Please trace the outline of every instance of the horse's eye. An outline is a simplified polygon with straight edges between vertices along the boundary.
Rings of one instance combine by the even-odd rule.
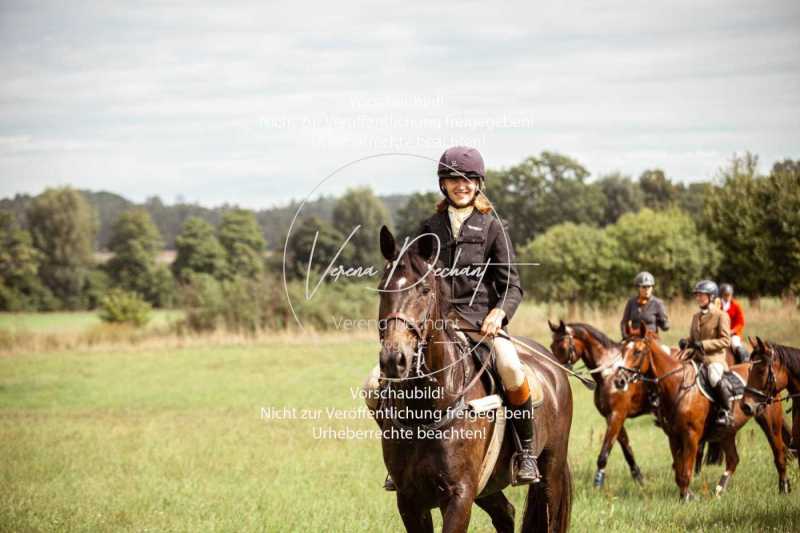
[[[431,287],[429,286],[423,286],[422,288],[422,292],[423,294],[427,294],[430,293],[431,289]]]
[[[641,350],[637,350],[634,352],[634,356],[638,358],[639,357],[641,356],[642,352]]]

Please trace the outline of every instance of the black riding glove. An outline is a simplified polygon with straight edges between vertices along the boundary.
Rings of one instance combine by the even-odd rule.
[[[688,343],[687,339],[681,338],[679,341],[678,345],[680,349],[680,350],[684,350],[687,348],[688,344]]]
[[[700,352],[704,351],[703,346],[701,341],[696,340],[691,343],[690,347],[695,350]]]

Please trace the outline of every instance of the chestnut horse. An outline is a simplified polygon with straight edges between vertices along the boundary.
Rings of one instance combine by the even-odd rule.
[[[739,462],[735,439],[736,433],[749,419],[736,401],[734,405],[734,425],[728,428],[716,426],[713,415],[712,403],[700,392],[696,367],[690,362],[681,362],[663,351],[655,335],[642,329],[639,337],[629,338],[623,350],[623,366],[618,369],[617,385],[621,386],[633,380],[643,380],[656,384],[660,400],[659,410],[663,422],[662,427],[668,437],[673,459],[673,467],[682,502],[694,497],[689,488],[699,447],[702,441],[718,441],[725,453],[725,470],[716,488],[716,495],[722,495]],[[779,479],[779,492],[788,493],[790,488],[786,472],[785,448],[782,434],[783,424],[783,413],[778,403],[771,403],[755,418],[770,442]],[[731,367],[732,371],[747,379],[752,364],[744,363]]]
[[[775,402],[782,391],[786,389],[789,394],[786,399],[792,399],[792,445],[796,454],[800,441],[800,349],[764,341],[757,336],[755,340],[749,339],[753,349],[750,360],[753,366],[748,378],[747,386],[742,401],[742,408],[747,415],[759,414],[769,405]]]
[[[397,487],[397,505],[405,527],[409,532],[429,532],[433,530],[431,510],[438,506],[443,518],[443,532],[467,532],[473,503],[485,510],[497,531],[514,532],[514,508],[502,491],[511,482],[510,461],[515,448],[509,423],[503,438],[498,460],[483,490],[478,494],[480,470],[494,430],[494,417],[469,416],[468,402],[496,393],[486,371],[490,358],[479,364],[470,350],[461,350],[453,320],[448,320],[448,283],[440,282],[434,270],[436,252],[432,237],[420,236],[413,247],[399,249],[391,232],[384,225],[380,234],[381,251],[387,261],[379,287],[380,295],[379,323],[381,327],[380,379],[394,394],[380,404],[390,416],[375,416],[381,428],[384,462]],[[571,475],[567,457],[572,414],[571,388],[566,376],[546,355],[547,349],[529,339],[523,340],[545,356],[519,349],[520,360],[539,375],[543,390],[543,404],[535,410],[536,449],[542,479],[528,488],[522,527],[525,532],[565,532],[569,526],[572,496]]]
[[[643,483],[643,476],[634,456],[624,424],[626,419],[653,412],[646,385],[640,381],[633,382],[623,390],[618,390],[613,383],[616,367],[622,363],[622,345],[613,341],[599,330],[587,324],[579,323],[565,324],[562,319],[557,326],[548,321],[552,334],[551,350],[560,363],[572,365],[582,360],[597,384],[594,394],[594,403],[599,413],[605,418],[607,426],[600,453],[597,459],[597,469],[594,479],[594,488],[603,487],[608,456],[616,439],[619,443],[633,478],[637,483]]]

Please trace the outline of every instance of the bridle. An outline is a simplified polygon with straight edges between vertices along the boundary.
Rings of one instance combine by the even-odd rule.
[[[751,393],[759,399],[756,405],[756,410],[759,410],[767,406],[776,401],[775,395],[777,391],[777,383],[772,364],[772,357],[764,358],[759,361],[751,363],[754,365],[759,364],[763,364],[767,365],[767,382],[766,391],[747,385],[744,390]]]
[[[414,372],[414,376],[407,378],[382,378],[389,381],[403,381],[406,379],[412,379],[424,377],[431,375],[427,367],[424,355],[428,344],[427,342],[426,327],[430,313],[430,306],[419,321],[400,311],[393,311],[378,321],[387,324],[392,320],[397,320],[404,323],[407,328],[414,332],[417,338],[417,348],[412,357],[411,363]],[[385,327],[380,330],[380,339],[382,345],[384,334],[386,329]],[[425,375],[425,371],[429,372]]]
[[[427,340],[429,317],[437,299],[434,299],[421,318],[418,320],[401,311],[390,312],[378,321],[386,324],[393,319],[404,323],[417,337],[417,348],[412,357],[411,365],[413,370],[413,376],[398,378],[391,378],[381,377],[379,380],[390,383],[422,379],[439,384],[434,375],[448,370],[462,362],[471,355],[472,349],[459,340],[457,342],[463,354],[449,364],[435,370],[430,370],[425,360],[425,354],[429,344]],[[465,395],[480,379],[491,363],[492,357],[487,356],[469,382],[453,395],[455,399],[446,407],[438,409],[445,414],[430,423],[405,424],[396,416],[389,417],[390,422],[395,426],[405,430],[417,428],[428,430],[440,429],[462,416],[462,413],[469,407],[465,400]],[[469,376],[470,368],[466,367],[464,373],[464,383]],[[386,327],[380,329],[380,338],[382,343]],[[391,402],[391,396],[385,400]]]
[[[559,343],[568,337],[569,341],[567,356],[567,363],[565,363],[565,367],[572,369],[573,365],[578,361],[579,357],[575,345],[574,340],[574,336],[567,330],[565,334],[558,336],[553,339],[555,343]]]
[[[660,376],[656,376],[652,378],[646,376],[641,369],[645,360],[645,356],[642,355],[636,368],[632,368],[621,365],[618,367],[618,371],[621,371],[623,379],[626,383],[634,383],[637,381],[641,381],[647,383],[657,384],[666,378],[685,370],[685,365],[683,364],[676,368]],[[652,348],[648,346],[647,355],[651,368],[653,367],[652,356]]]

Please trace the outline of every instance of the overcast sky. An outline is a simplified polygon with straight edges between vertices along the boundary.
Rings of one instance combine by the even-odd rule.
[[[305,197],[333,170],[359,158],[385,152],[403,152],[436,159],[448,144],[471,144],[481,150],[489,167],[506,167],[545,149],[572,155],[596,176],[616,170],[635,176],[646,168],[661,167],[675,180],[710,179],[734,152],[754,151],[766,171],[776,159],[800,157],[800,2],[709,1],[653,2],[523,2],[499,5],[466,1],[386,4],[231,2],[148,3],[48,3],[2,0],[0,14],[0,197],[62,184],[116,192],[139,202],[156,193],[169,203],[179,195],[210,206],[228,202],[258,209]],[[352,185],[370,183],[379,194],[434,188],[436,164],[423,158],[389,155],[349,166],[315,191],[339,194]]]

